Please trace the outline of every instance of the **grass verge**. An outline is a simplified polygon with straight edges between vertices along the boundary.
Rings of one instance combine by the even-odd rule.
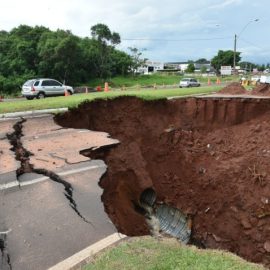
[[[83,101],[88,100],[92,100],[98,98],[112,98],[125,95],[128,96],[135,96],[140,97],[144,99],[153,99],[164,98],[174,96],[180,96],[196,94],[205,93],[209,93],[220,90],[223,87],[219,86],[212,86],[208,87],[191,88],[163,89],[154,90],[154,89],[122,91],[121,90],[105,92],[82,94],[77,94],[72,96],[64,97],[59,97],[47,98],[39,100],[30,100],[20,99],[19,101],[1,102],[0,105],[0,114],[4,113],[24,111],[35,110],[48,109],[52,109],[66,107],[75,107]]]
[[[148,75],[126,76],[117,76],[110,79],[93,79],[88,82],[82,85],[88,85],[94,87],[98,85],[104,85],[105,81],[109,82],[111,87],[120,87],[124,86],[129,87],[140,85],[143,86],[164,85],[178,85],[180,80],[184,77],[194,77],[198,79],[202,83],[207,83],[209,78],[212,83],[216,83],[217,77],[215,76],[210,77],[204,77],[199,74],[187,74],[183,75],[177,74],[156,73],[154,74]],[[239,76],[226,76],[225,78],[221,78],[221,81],[224,82],[239,81]]]
[[[137,269],[152,270],[187,270],[226,270],[230,269],[237,270],[260,270],[264,269],[262,266],[246,262],[246,261],[228,252],[213,250],[200,250],[194,247],[181,246],[179,242],[174,239],[167,239],[159,240],[149,237],[141,237],[122,242],[113,248],[110,248],[100,253],[93,257],[89,264],[84,267],[83,270],[110,270],[114,269],[129,270]]]

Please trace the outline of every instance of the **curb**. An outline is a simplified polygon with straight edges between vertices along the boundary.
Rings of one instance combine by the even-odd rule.
[[[214,93],[214,94],[217,92],[213,92],[209,93],[210,92],[204,92],[206,93],[193,94],[189,94],[181,96],[175,96],[167,97],[168,100],[177,99],[185,98],[190,97],[199,97],[203,96],[210,95]]]
[[[15,118],[25,116],[31,116],[43,114],[50,113],[60,112],[64,112],[68,111],[68,108],[58,108],[56,109],[48,109],[40,110],[26,111],[10,113],[0,114],[0,119],[13,118]]]
[[[81,269],[82,266],[88,263],[91,259],[91,257],[100,251],[123,239],[127,237],[128,236],[119,233],[115,233],[107,237],[84,249],[70,257],[50,268],[47,270],[74,270]]]

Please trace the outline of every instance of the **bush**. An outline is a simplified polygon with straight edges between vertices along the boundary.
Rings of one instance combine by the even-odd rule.
[[[26,74],[22,76],[13,76],[5,77],[1,75],[0,76],[0,95],[4,95],[2,96],[9,95],[16,96],[20,95],[21,87],[26,80],[36,77],[33,74],[29,73],[31,74]]]

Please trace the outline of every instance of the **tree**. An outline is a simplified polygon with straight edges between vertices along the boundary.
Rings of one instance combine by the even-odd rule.
[[[243,69],[247,71],[252,71],[255,67],[256,69],[257,65],[253,63],[246,61],[242,61],[244,62],[240,62],[239,64],[241,68],[242,69]]]
[[[211,60],[211,62],[213,66],[216,70],[218,73],[219,71],[221,66],[233,66],[234,62],[234,53],[232,50],[222,51],[224,50],[219,50],[217,55]],[[236,63],[238,63],[241,59],[240,54],[242,53],[240,52],[236,52]]]
[[[261,64],[263,65],[258,65],[257,69],[258,67],[258,71],[264,71],[266,67],[265,64]]]
[[[111,69],[112,75],[116,75],[119,74],[123,75],[127,75],[130,70],[130,68],[132,64],[132,60],[131,56],[126,53],[122,51],[117,50],[113,50],[111,55],[112,59],[112,67]]]
[[[201,66],[200,71],[202,74],[207,72],[207,67],[205,66]]]
[[[38,45],[38,54],[40,59],[38,67],[38,74],[41,74],[46,77],[53,77],[64,82],[72,83],[76,82],[79,75],[78,73],[78,69],[83,59],[82,55],[82,51],[79,45],[79,38],[75,36],[69,31],[58,30],[54,32],[45,33],[42,37]]]
[[[194,73],[195,69],[195,67],[194,63],[190,62],[188,65],[186,70],[185,71],[185,72],[190,73]]]
[[[210,62],[208,60],[204,58],[201,58],[197,60],[196,59],[195,63],[201,64],[205,64]]]
[[[99,23],[91,27],[91,32],[92,38],[98,40],[100,44],[101,43],[107,45],[110,43],[113,45],[121,44],[120,43],[121,41],[120,36],[119,34],[115,32],[111,32],[108,26],[104,24]]]
[[[26,80],[39,77],[51,77],[67,83],[73,85],[87,82],[91,79],[99,77],[104,78],[111,75],[127,74],[132,64],[132,58],[126,53],[115,49],[115,46],[120,43],[120,34],[111,31],[106,25],[98,24],[92,27],[92,37],[82,38],[74,35],[68,30],[62,30],[52,31],[42,26],[37,26],[33,27],[25,25],[21,25],[9,31],[0,31],[0,92],[15,94]]]
[[[111,68],[112,64],[111,57],[111,53],[114,48],[114,46],[120,43],[121,41],[120,36],[119,34],[115,32],[111,32],[108,26],[104,24],[97,24],[91,27],[91,31],[92,39],[95,40],[96,47],[95,50],[95,59],[94,63],[96,67],[98,74],[100,78],[105,78],[111,75]]]
[[[134,76],[136,72],[136,71],[139,67],[144,66],[147,60],[146,58],[142,58],[142,50],[141,52],[138,48],[132,47],[127,48],[129,49],[131,53],[131,57],[132,61],[130,68],[133,75]]]

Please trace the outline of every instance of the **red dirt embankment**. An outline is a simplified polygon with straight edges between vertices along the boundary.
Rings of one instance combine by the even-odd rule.
[[[266,96],[270,96],[270,85],[268,84],[260,84],[254,88],[251,92],[252,95],[259,95]]]
[[[119,231],[130,236],[149,234],[144,217],[139,210],[139,197],[146,188],[152,188],[156,191],[157,201],[176,207],[191,217],[193,221],[192,230],[193,236],[208,248],[218,248],[231,251],[251,261],[270,265],[270,160],[270,100],[219,100],[190,98],[174,100],[145,101],[130,97],[122,97],[112,100],[99,100],[81,105],[77,108],[55,118],[61,126],[76,128],[86,128],[110,133],[113,138],[120,140],[120,144],[110,149],[107,147],[98,151],[82,151],[85,155],[104,159],[108,166],[108,170],[101,180],[100,185],[104,190],[102,198],[106,211]]]
[[[226,86],[217,93],[226,94],[235,95],[242,94],[246,94],[247,92],[243,86],[240,83],[234,82]]]

